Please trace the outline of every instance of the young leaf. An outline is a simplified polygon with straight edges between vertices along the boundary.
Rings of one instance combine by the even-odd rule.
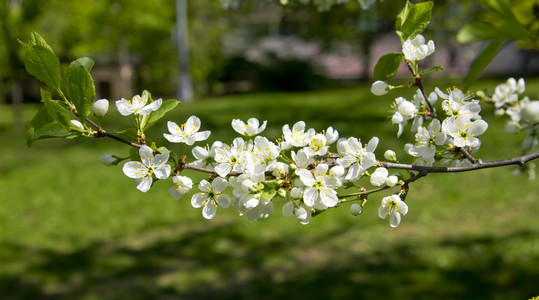
[[[41,139],[52,138],[67,138],[79,136],[68,130],[63,126],[57,123],[49,123],[35,130],[31,130],[27,142],[30,147],[34,141]]]
[[[51,100],[50,96],[50,92],[48,98],[43,98],[42,96],[42,100],[47,111],[49,115],[50,116],[61,125],[67,128],[70,126],[70,118],[69,118],[65,108],[57,101],[53,100]]]
[[[262,182],[263,186],[261,196],[266,199],[273,199],[275,195],[276,195],[279,188],[281,187],[279,183],[273,182]]]
[[[374,69],[374,80],[386,80],[396,76],[397,72],[402,61],[404,56],[403,53],[394,52],[385,55],[380,58],[377,63]]]
[[[32,31],[30,39],[28,44],[32,46],[40,46],[50,50],[52,53],[52,49],[47,43],[38,33]]]
[[[397,17],[395,25],[396,30],[397,34],[401,37],[401,43],[423,32],[429,23],[431,18],[431,13],[433,5],[432,1],[421,2],[414,5],[407,1],[406,5]]]
[[[497,40],[493,40],[475,59],[472,64],[469,72],[465,79],[465,89],[468,89],[472,83],[474,83],[479,77],[482,72],[492,60],[501,48],[503,44],[503,41]]]
[[[466,25],[460,29],[457,35],[457,39],[459,43],[466,43],[483,40],[511,40],[529,37],[529,32],[518,23],[512,22],[511,23],[505,22],[501,25],[496,27],[489,23],[479,22],[473,22]]]
[[[150,113],[149,118],[146,123],[145,128],[146,129],[152,126],[158,121],[168,112],[175,108],[180,102],[174,99],[172,99],[163,102],[159,109]]]
[[[430,68],[426,69],[425,69],[420,72],[420,76],[421,74],[422,76],[427,74],[443,70],[443,67],[441,66],[437,66],[433,67]]]
[[[34,45],[26,48],[24,59],[24,65],[29,74],[30,74],[42,82],[56,91],[60,89],[60,61],[50,49],[39,45]]]
[[[509,3],[507,0],[479,0],[479,2],[493,12],[507,21],[514,22],[518,22],[516,17],[513,12]]]
[[[69,65],[62,79],[62,85],[67,94],[68,98],[72,101],[76,108],[80,119],[82,122],[90,114],[91,106],[95,98],[95,89],[93,80],[87,69],[82,64],[75,62]]]
[[[38,111],[34,117],[31,121],[32,128],[36,130],[42,127],[47,124],[51,123],[55,120],[49,115],[45,106],[41,106]]]
[[[81,65],[89,72],[90,72],[94,65],[94,61],[91,59],[87,57],[81,57],[72,62],[71,65],[75,66],[80,65]]]

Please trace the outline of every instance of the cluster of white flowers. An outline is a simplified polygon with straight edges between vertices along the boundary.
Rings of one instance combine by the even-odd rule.
[[[190,192],[194,184],[199,186],[191,198],[192,207],[201,208],[205,219],[214,219],[218,207],[235,207],[240,215],[244,215],[250,220],[264,220],[274,212],[274,199],[283,197],[282,215],[295,217],[302,224],[308,224],[314,214],[349,201],[361,201],[350,206],[350,211],[354,216],[361,213],[369,193],[404,185],[399,191],[382,199],[379,209],[379,216],[384,219],[388,216],[391,227],[397,227],[409,208],[404,201],[408,182],[400,180],[403,175],[390,173],[377,159],[375,153],[380,140],[375,136],[365,145],[356,137],[339,138],[339,132],[330,127],[320,133],[300,121],[291,126],[287,124],[282,127],[282,137],[274,142],[260,135],[266,128],[267,120],[261,123],[255,117],[245,121],[234,119],[231,123],[232,128],[240,135],[229,144],[218,141],[207,147],[193,146],[196,142],[207,140],[211,131],[201,131],[201,120],[192,115],[183,124],[167,121],[168,133],[162,134],[170,143],[181,143],[191,147],[192,159],[187,159],[187,153],[180,153],[180,160],[172,159],[168,149],[141,145],[139,151],[140,161],[130,161],[124,164],[123,171],[128,177],[135,179],[136,187],[146,193],[156,179],[163,180],[172,176],[172,185],[167,192],[177,200]],[[402,135],[409,122],[416,143],[406,143],[404,151],[415,158],[414,165],[429,166],[436,164],[461,166],[475,162],[472,154],[479,149],[481,142],[478,137],[486,131],[488,124],[480,117],[481,107],[478,100],[456,88],[444,92],[437,88],[427,95],[421,86],[411,101],[398,96],[392,105],[391,123],[398,125],[398,136]],[[491,101],[496,105],[498,115],[509,115],[508,126],[511,132],[525,130],[528,136],[526,142],[529,149],[538,143],[539,121],[539,101],[531,101],[526,97],[519,99],[525,88],[524,80],[511,79],[497,87]],[[138,122],[161,107],[161,99],[153,101],[146,94],[127,100],[123,99],[116,101],[117,110],[124,116],[135,114]],[[434,42],[425,43],[424,36],[418,35],[404,42],[402,50],[406,59],[417,69],[416,63],[434,52]],[[179,174],[186,168],[197,169],[210,175],[196,184],[191,178]],[[100,118],[108,111],[108,100],[102,99],[94,103],[91,111]],[[394,88],[383,81],[376,81],[371,89],[375,95],[382,95]],[[106,165],[114,165],[124,159],[104,154],[101,161]],[[395,151],[388,150],[383,155],[388,161],[397,162]],[[341,196],[338,189],[342,187],[357,189],[356,193]],[[433,106],[439,99],[445,116],[441,117]],[[373,189],[369,192],[358,181],[365,177]],[[82,124],[73,124],[84,130]]]
[[[242,136],[235,138],[231,145],[218,141],[207,147],[194,146],[191,151],[195,161],[184,163],[201,168],[212,175],[198,183],[198,192],[194,193],[191,199],[192,207],[202,208],[203,218],[211,219],[215,217],[218,207],[234,206],[240,215],[244,215],[251,220],[262,220],[268,218],[274,211],[273,199],[277,196],[287,199],[281,209],[284,216],[294,215],[300,223],[307,224],[314,213],[339,205],[338,189],[344,184],[351,187],[363,176],[370,177],[370,184],[375,187],[392,187],[398,185],[399,179],[396,175],[390,175],[387,169],[379,167],[369,174],[369,169],[375,167],[377,162],[374,152],[378,145],[378,138],[374,137],[364,146],[358,138],[339,139],[339,132],[330,127],[320,133],[312,128],[307,128],[305,122],[299,121],[292,126],[284,125],[282,129],[282,138],[275,142],[259,135],[266,127],[267,121],[260,123],[258,119],[252,118],[244,122],[235,118],[231,123],[232,128]],[[140,161],[130,161],[124,164],[123,171],[128,177],[135,179],[136,187],[143,192],[147,192],[156,179],[163,180],[172,175],[172,185],[168,191],[173,198],[179,199],[190,191],[194,184],[191,178],[179,174],[176,161],[170,158],[167,148],[152,149],[144,144],[139,150]],[[197,116],[191,116],[181,125],[171,121],[167,122],[169,133],[162,134],[168,141],[174,143],[181,143],[191,146],[197,142],[206,140],[210,136],[210,131],[200,131],[201,121]],[[131,101],[123,99],[116,102],[117,109],[123,115],[146,115],[158,109],[162,100],[148,102],[149,98],[136,95]],[[401,209],[388,208],[387,213],[391,215],[390,224],[395,227],[400,221],[400,216],[407,213]],[[102,160],[105,165],[117,164],[120,160],[117,156],[103,155]],[[94,103],[95,114],[101,116],[106,113],[104,101]],[[337,154],[330,152],[330,147],[336,143]],[[385,199],[381,206],[388,206]],[[353,210],[358,211],[357,204]]]
[[[505,128],[506,133],[513,134],[523,131],[526,136],[522,146],[525,153],[539,144],[539,100],[530,100],[528,96],[521,97],[526,88],[524,78],[517,80],[513,78],[509,78],[506,82],[497,86],[494,93],[490,99],[494,104],[496,108],[496,116],[508,116]]]
[[[461,165],[471,163],[468,159],[455,149],[463,148],[470,153],[476,152],[480,146],[480,141],[478,137],[486,131],[488,125],[479,114],[481,110],[478,100],[456,88],[450,90],[446,93],[442,92],[438,87],[427,96],[423,89],[418,89],[411,101],[401,97],[397,97],[392,105],[393,114],[391,118],[392,123],[398,125],[397,136],[401,136],[409,121],[412,121],[411,131],[415,136],[415,144],[407,143],[405,147],[405,152],[416,158],[414,163],[418,165],[431,166],[437,161],[446,164]],[[418,35],[411,39],[406,40],[403,44],[402,51],[406,59],[417,67],[416,62],[424,59],[436,50],[432,40],[427,43],[422,35]],[[376,81],[370,90],[376,95],[384,95],[393,87],[382,81]],[[444,119],[440,118],[433,106],[439,98],[443,99],[441,106],[446,115]],[[513,91],[520,90],[524,83],[515,83],[506,89]],[[424,122],[430,122],[426,127]]]

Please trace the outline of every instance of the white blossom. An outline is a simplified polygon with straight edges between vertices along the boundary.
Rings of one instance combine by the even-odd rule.
[[[145,93],[141,96],[136,94],[132,99],[128,100],[123,98],[120,100],[116,101],[116,105],[118,110],[121,115],[126,116],[133,114],[143,115],[147,115],[156,110],[159,109],[162,103],[162,99],[158,99],[148,104],[148,97]]]
[[[458,147],[464,147],[469,146],[473,148],[479,147],[480,141],[477,137],[485,132],[488,127],[488,123],[483,120],[478,120],[471,122],[462,119],[455,122],[450,123],[445,130],[447,134],[453,137],[453,144]]]
[[[339,136],[339,135],[338,131],[333,129],[334,128],[330,126],[325,132],[325,134],[324,134],[328,145],[332,144],[338,140]]]
[[[174,185],[170,188],[169,188],[168,192],[171,196],[177,200],[190,191],[192,187],[193,182],[192,181],[189,177],[176,175],[172,177],[172,178]]]
[[[215,216],[218,206],[226,208],[230,205],[230,197],[227,195],[222,193],[228,185],[227,181],[220,177],[216,177],[211,183],[206,180],[203,180],[199,183],[198,187],[201,192],[197,193],[192,196],[191,203],[194,208],[198,208],[203,207],[202,213],[203,217],[207,219],[211,219]]]
[[[200,128],[201,123],[199,118],[195,116],[191,116],[185,123],[179,126],[174,122],[170,121],[167,122],[168,129],[170,134],[165,133],[164,136],[169,142],[176,143],[184,143],[188,145],[192,145],[196,142],[205,140],[210,136],[210,131],[206,131],[198,132]]]
[[[328,148],[326,137],[322,134],[316,134],[310,141],[307,147],[302,148],[308,156],[322,156],[327,154]]]
[[[233,119],[232,122],[232,126],[235,131],[247,137],[250,137],[258,134],[262,132],[266,127],[267,121],[264,121],[262,125],[260,125],[258,119],[254,118],[250,118],[250,120],[249,118],[246,125],[243,121],[242,121],[238,119]]]
[[[504,83],[497,86],[494,93],[492,97],[496,107],[499,108],[507,104],[513,104],[519,101],[519,94],[522,94],[525,90],[525,82],[523,78],[520,78],[517,83],[517,79],[511,77]]]
[[[310,207],[314,206],[316,201],[319,201],[327,207],[334,207],[338,202],[337,193],[335,189],[340,186],[340,182],[334,178],[331,174],[327,174],[328,168],[327,164],[318,164],[313,174],[309,170],[301,169],[296,170],[296,174],[300,177],[301,182],[306,186],[303,197],[303,200],[306,205]]]
[[[385,219],[389,214],[389,222],[391,227],[398,227],[401,221],[402,216],[406,215],[408,211],[408,206],[402,201],[398,195],[391,195],[382,199],[379,209],[378,213],[380,218]]]
[[[399,125],[397,136],[399,137],[402,135],[404,128],[409,120],[415,117],[418,110],[416,106],[411,102],[402,97],[399,97],[395,99],[394,107],[395,111],[392,117],[392,123]]]
[[[290,129],[288,124],[284,125],[282,130],[284,135],[286,148],[282,148],[285,149],[292,147],[302,147],[307,145],[315,134],[314,129],[310,129],[305,132],[305,122],[299,121],[293,125],[292,129]]]
[[[297,168],[306,169],[307,169],[309,165],[313,164],[315,162],[313,157],[309,156],[304,149],[300,149],[297,153],[293,151],[291,151],[292,160],[293,160]]]
[[[337,147],[340,157],[337,162],[346,168],[349,167],[348,172],[345,178],[347,180],[353,181],[359,179],[367,169],[375,165],[376,159],[374,152],[378,144],[379,140],[377,137],[373,137],[365,147],[363,147],[357,138],[352,137],[347,140],[342,138],[338,143]]]
[[[417,61],[425,59],[428,56],[435,52],[435,46],[432,40],[425,44],[425,38],[420,34],[414,37],[416,38],[406,40],[403,44],[402,52],[404,53],[406,59],[412,61]]]
[[[444,145],[446,138],[446,133],[442,130],[440,122],[438,119],[433,119],[429,125],[428,129],[424,127],[419,127],[415,136],[416,144],[405,144],[405,151],[410,155],[421,159],[422,165],[426,165],[430,166],[434,163],[436,151],[436,145]]]
[[[244,140],[240,138],[236,138],[233,142],[233,144],[231,147],[224,145],[220,148],[215,149],[215,160],[217,164],[215,167],[215,169],[219,176],[224,177],[228,175],[232,171],[237,172],[241,172],[245,167],[246,144]]]
[[[134,179],[138,189],[143,192],[147,192],[151,187],[153,180],[153,175],[159,179],[167,179],[171,170],[171,166],[167,164],[169,153],[167,149],[164,149],[162,154],[158,154],[154,157],[152,149],[147,146],[142,146],[139,150],[139,154],[141,158],[141,162],[135,161],[131,161],[124,164],[123,169],[124,174],[129,177]]]

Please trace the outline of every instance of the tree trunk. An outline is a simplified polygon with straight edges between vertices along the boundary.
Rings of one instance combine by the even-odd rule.
[[[178,47],[179,72],[179,76],[177,96],[180,100],[187,102],[192,101],[194,95],[191,77],[189,67],[188,31],[188,27],[187,0],[176,0],[176,19]]]

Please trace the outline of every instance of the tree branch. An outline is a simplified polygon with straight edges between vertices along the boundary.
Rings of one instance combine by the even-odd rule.
[[[487,161],[480,164],[476,164],[468,166],[450,167],[433,167],[412,165],[395,163],[385,162],[380,162],[379,165],[388,169],[398,169],[414,171],[418,171],[425,174],[432,173],[451,173],[464,172],[476,170],[481,169],[498,167],[510,165],[518,165],[522,167],[529,161],[539,158],[539,151],[526,155],[514,158],[494,161]]]

